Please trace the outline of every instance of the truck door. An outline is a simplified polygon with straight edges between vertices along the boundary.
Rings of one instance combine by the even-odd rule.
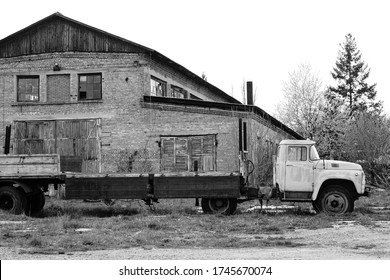
[[[308,193],[313,191],[313,183],[314,177],[313,162],[309,161],[308,150],[308,146],[288,146],[287,153],[286,165],[285,174],[285,192],[301,192]]]

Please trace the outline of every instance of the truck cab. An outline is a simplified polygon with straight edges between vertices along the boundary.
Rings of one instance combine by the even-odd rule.
[[[310,140],[284,140],[279,143],[275,164],[274,162],[274,186],[277,190],[282,201],[306,202],[312,202],[316,212],[324,212],[328,214],[335,215],[342,214],[353,211],[355,201],[361,196],[368,195],[368,190],[365,186],[365,176],[362,168],[359,164],[342,161],[320,159],[315,146],[315,142]]]

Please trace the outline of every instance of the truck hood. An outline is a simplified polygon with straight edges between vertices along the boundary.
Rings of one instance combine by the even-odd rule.
[[[320,160],[317,165],[317,168],[323,169],[324,167],[324,162],[325,164],[325,169],[344,170],[360,170],[361,172],[362,168],[361,165],[354,163],[344,161],[328,160]]]

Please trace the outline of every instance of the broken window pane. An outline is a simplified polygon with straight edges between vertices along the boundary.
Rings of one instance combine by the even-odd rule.
[[[165,82],[154,77],[151,77],[151,95],[154,96],[167,96],[167,91],[166,82]]]
[[[188,92],[182,88],[181,88],[177,86],[173,86],[172,84],[171,89],[171,96],[175,98],[177,98],[186,99],[188,95]]]
[[[39,76],[20,76],[22,77],[18,77],[17,86],[17,101],[22,102],[35,102],[39,101]]]
[[[91,100],[102,99],[101,89],[102,87],[102,82],[101,75],[100,73],[98,74],[85,74],[79,75],[79,100]]]

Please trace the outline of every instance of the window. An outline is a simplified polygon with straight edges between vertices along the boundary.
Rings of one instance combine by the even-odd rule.
[[[188,95],[188,92],[185,90],[179,87],[175,86],[172,85],[171,88],[171,96],[175,98],[177,98],[186,99]]]
[[[17,79],[17,101],[20,102],[38,102],[39,100],[39,76],[19,76]]]
[[[79,76],[79,100],[91,100],[102,99],[102,75],[100,74],[82,74],[80,75]]]
[[[166,82],[165,82],[154,77],[151,77],[151,95],[154,96],[162,96],[166,97],[167,95],[167,87]]]
[[[242,120],[243,119],[239,119],[239,151],[247,152],[248,151],[247,132],[248,134],[247,127],[247,122]]]
[[[299,146],[289,146],[288,149],[288,161],[306,161],[307,159],[307,147]]]
[[[320,160],[320,158],[317,150],[316,149],[316,148],[313,144],[310,148],[310,160]]]

